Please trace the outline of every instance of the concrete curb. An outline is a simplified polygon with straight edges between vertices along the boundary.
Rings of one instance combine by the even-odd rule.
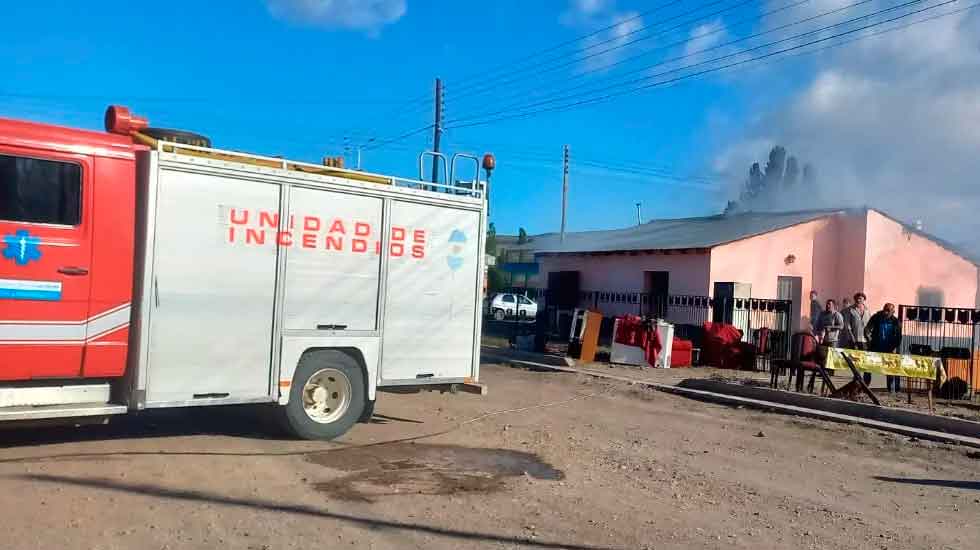
[[[975,438],[980,438],[980,423],[962,419],[940,416],[892,407],[876,406],[872,404],[823,397],[761,387],[757,387],[726,383],[721,381],[705,379],[687,379],[677,385],[682,388],[693,389],[779,403],[869,419],[915,428]]]
[[[980,438],[903,425],[891,422],[772,401],[705,390],[646,381],[573,367],[553,365],[507,357],[509,350],[504,350],[506,354],[502,354],[485,351],[481,358],[535,370],[549,370],[581,374],[598,378],[609,379],[652,388],[661,391],[699,400],[735,406],[745,406],[762,410],[841,423],[859,425],[921,439],[980,448]]]

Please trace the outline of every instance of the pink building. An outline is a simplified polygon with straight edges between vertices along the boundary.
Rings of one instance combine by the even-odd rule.
[[[885,302],[970,308],[978,306],[978,266],[972,259],[945,242],[874,209],[785,212],[760,212],[669,220],[656,220],[634,227],[615,230],[567,233],[563,242],[557,234],[539,235],[532,241],[540,271],[528,286],[548,286],[549,278],[556,282],[557,272],[578,272],[570,276],[581,291],[640,292],[667,295],[711,295],[717,282],[748,283],[752,297],[790,299],[794,302],[793,329],[809,323],[809,292],[816,289],[821,299],[847,297],[858,291],[866,292],[871,309],[878,310]],[[606,304],[603,314],[614,315],[637,310],[629,304]]]

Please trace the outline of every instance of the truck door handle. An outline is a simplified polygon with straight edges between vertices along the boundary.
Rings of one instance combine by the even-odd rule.
[[[86,268],[79,267],[73,266],[65,266],[58,268],[58,272],[65,275],[72,276],[78,276],[87,275],[90,271]]]
[[[317,330],[345,330],[347,327],[347,325],[341,324],[319,324],[316,326]]]

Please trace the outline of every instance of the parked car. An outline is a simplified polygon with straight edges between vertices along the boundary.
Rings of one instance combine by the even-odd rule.
[[[510,293],[502,293],[496,295],[491,299],[489,307],[489,313],[496,320],[501,321],[508,317],[516,316],[520,318],[533,318],[537,316],[538,304],[532,300],[522,295]]]

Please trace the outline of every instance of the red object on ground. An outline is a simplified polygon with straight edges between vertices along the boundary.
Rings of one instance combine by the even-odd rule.
[[[751,355],[754,361],[754,354],[749,354],[741,345],[742,331],[730,324],[706,322],[704,326],[704,337],[702,355],[704,364],[721,368],[744,368],[750,361],[747,355]]]
[[[688,367],[692,366],[693,346],[693,342],[689,340],[684,340],[674,336],[672,344],[671,359],[670,364],[671,368]]]
[[[632,346],[646,348],[648,337],[648,331],[645,327],[641,318],[637,316],[629,315],[620,318],[614,339],[616,343]]]
[[[645,347],[645,353],[647,362],[651,365],[655,365],[659,354],[663,348],[663,344],[657,331],[654,329],[648,331],[647,343]]]
[[[642,348],[647,362],[651,365],[655,364],[657,357],[664,347],[655,328],[638,316],[628,315],[620,318],[614,337],[614,341],[619,344]]]

